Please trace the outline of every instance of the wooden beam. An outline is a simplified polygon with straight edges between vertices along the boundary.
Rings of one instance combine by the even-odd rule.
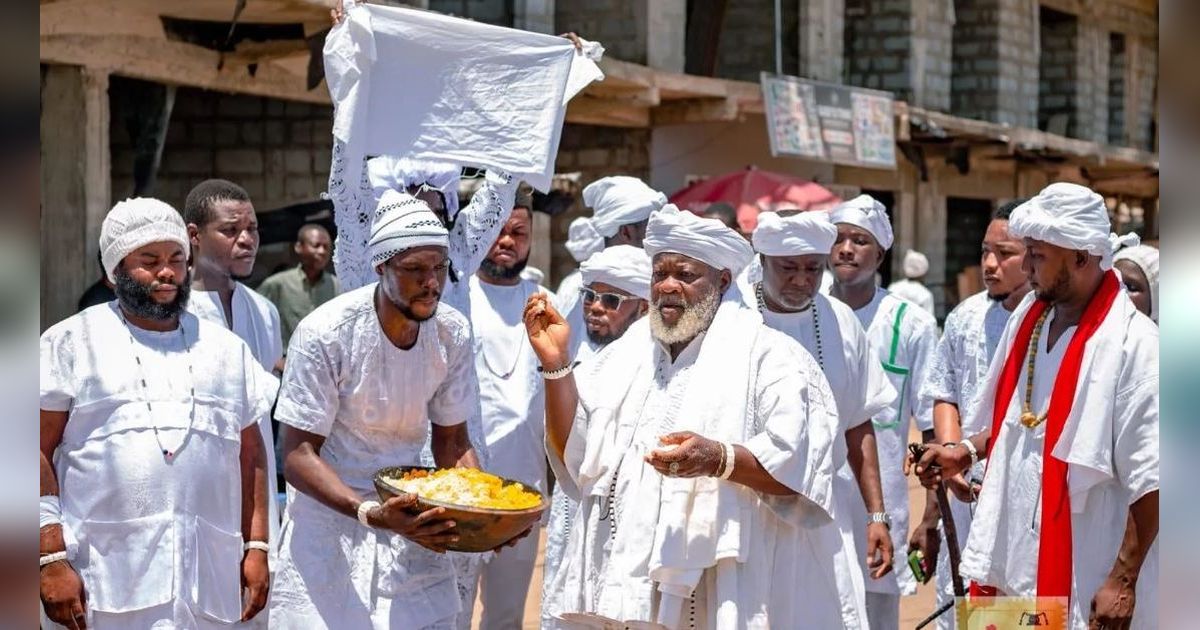
[[[227,63],[223,69],[217,70],[219,53],[202,47],[186,43],[138,36],[53,35],[41,37],[41,59],[42,63],[73,65],[101,68],[110,73],[172,85],[192,86],[213,90],[320,104],[330,104],[328,89],[321,87],[312,90],[305,89],[305,75],[287,71],[284,65],[271,62],[260,63],[253,77],[246,67]]]
[[[637,128],[649,127],[651,123],[650,110],[644,107],[616,104],[609,100],[604,100],[584,95],[578,95],[569,102],[565,118],[567,123],[618,127]]]
[[[611,84],[607,80],[590,84],[584,91],[583,94],[597,98],[610,99],[623,103],[647,107],[653,107],[659,105],[661,101],[659,89],[652,86],[644,86]]]
[[[738,103],[733,99],[726,98],[722,99],[699,99],[668,102],[652,110],[652,122],[654,126],[710,122],[726,122],[736,120],[739,113]]]

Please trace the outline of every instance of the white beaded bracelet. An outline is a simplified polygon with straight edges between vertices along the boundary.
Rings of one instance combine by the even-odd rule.
[[[44,567],[55,562],[67,560],[67,552],[65,550],[44,555],[39,558],[39,567]]]
[[[572,373],[573,369],[573,364],[568,363],[566,366],[555,370],[544,370],[540,369],[542,376],[545,380],[557,380],[563,378]]]
[[[725,442],[721,444],[725,454],[724,466],[719,476],[720,479],[724,480],[728,480],[731,476],[734,470],[735,464],[735,459],[736,455],[733,444],[729,442]]]
[[[243,551],[247,552],[251,550],[259,550],[269,554],[271,550],[268,542],[263,541],[251,540],[244,543]]]
[[[368,513],[373,509],[380,507],[382,506],[378,501],[368,500],[360,503],[357,509],[357,518],[360,523],[365,526],[370,526],[368,519]]]

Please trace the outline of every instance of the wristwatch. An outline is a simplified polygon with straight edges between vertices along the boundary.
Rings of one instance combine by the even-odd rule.
[[[883,523],[890,531],[891,525],[891,520],[889,514],[885,512],[875,512],[868,515],[868,525],[876,523]]]

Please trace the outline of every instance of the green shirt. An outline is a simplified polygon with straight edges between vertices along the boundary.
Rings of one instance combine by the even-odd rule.
[[[274,303],[279,312],[282,328],[281,332],[285,353],[291,336],[300,321],[317,307],[336,296],[340,290],[337,278],[329,272],[323,272],[315,283],[311,283],[299,265],[294,268],[279,272],[265,279],[256,290]]]

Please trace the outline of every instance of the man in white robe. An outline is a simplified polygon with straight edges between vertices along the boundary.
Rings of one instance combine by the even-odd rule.
[[[846,629],[867,628],[864,577],[854,539],[856,531],[865,527],[867,546],[862,552],[875,580],[892,570],[893,545],[887,525],[872,418],[887,409],[897,396],[867,341],[866,334],[850,307],[817,292],[837,231],[825,211],[808,211],[782,216],[773,212],[760,213],[752,241],[762,266],[762,280],[747,288],[747,303],[760,311],[766,324],[796,340],[815,358],[829,382],[837,405],[840,431],[844,439],[837,439],[834,460],[838,467],[834,487],[835,524],[813,532],[814,544],[837,550],[835,561],[836,575],[827,579],[837,579]],[[853,521],[854,505],[865,505],[868,512],[878,516],[873,522]]]
[[[861,195],[836,207],[830,215],[839,232],[829,260],[836,280],[830,295],[851,307],[865,330],[877,361],[881,362],[898,396],[887,410],[873,417],[885,505],[889,516],[894,549],[894,571],[878,579],[867,580],[867,610],[872,630],[894,630],[898,628],[900,596],[915,594],[916,582],[906,562],[910,547],[919,550],[936,546],[938,514],[936,501],[927,497],[924,515],[913,536],[909,539],[909,507],[907,482],[904,471],[910,423],[914,418],[926,441],[932,440],[932,404],[918,395],[937,341],[936,321],[930,313],[876,286],[876,273],[894,239],[890,221],[882,204],[868,195]],[[861,505],[855,505],[859,510],[855,522],[866,522],[868,515]],[[931,553],[926,571],[934,570]],[[865,548],[865,541],[860,533],[857,541]]]
[[[184,206],[183,217],[188,229],[192,254],[192,292],[187,309],[200,318],[230,330],[248,345],[254,357],[267,373],[265,378],[276,390],[279,384],[276,375],[282,373],[283,355],[281,325],[278,310],[269,300],[238,280],[252,274],[259,244],[258,224],[255,211],[248,193],[239,185],[223,179],[211,179],[200,183],[190,191]],[[279,515],[276,447],[270,416],[260,419],[260,428],[267,455],[270,543],[278,543]]]
[[[963,425],[966,420],[978,421],[980,417],[970,413],[978,403],[977,396],[1011,314],[1031,289],[1024,269],[1025,243],[1009,234],[1008,225],[1011,211],[1028,199],[1018,199],[998,207],[989,223],[982,244],[981,268],[986,289],[967,298],[949,313],[921,392],[922,397],[933,400],[934,435],[936,444],[958,443],[964,435],[974,435],[988,427],[981,425]],[[982,464],[946,481],[960,551],[965,547],[970,531],[973,504],[983,472]],[[949,552],[938,554],[935,575],[939,609],[954,597]],[[938,629],[945,630],[957,627],[954,614],[947,612],[938,618]]]
[[[649,306],[651,266],[650,259],[642,248],[629,245],[616,245],[591,256],[580,268],[583,283],[582,304],[585,310],[586,337],[575,357],[574,373],[579,387],[600,386],[606,377],[592,369],[599,361],[597,355],[619,338],[647,312]],[[579,505],[557,484],[553,492],[545,552],[541,604],[541,628],[552,629],[560,626],[550,611],[560,608],[562,582],[555,579],[562,563],[574,513]]]
[[[583,204],[592,210],[592,216],[576,218],[569,226],[569,236],[566,246],[573,256],[582,263],[592,255],[606,248],[618,245],[641,247],[647,218],[668,201],[664,194],[651,188],[638,178],[627,176],[611,176],[596,180],[582,190]],[[585,340],[584,310],[580,305],[579,289],[582,285],[580,272],[576,271],[564,278],[558,288],[556,306],[560,313],[565,314],[572,331],[572,354],[576,353]]]
[[[178,212],[161,201],[139,197],[116,204],[101,227],[100,248],[106,275],[115,286],[117,300],[89,308],[49,328],[41,337],[41,496],[40,532],[42,628],[220,628],[253,619],[266,604],[269,582],[265,453],[257,423],[269,414],[268,384],[246,345],[230,332],[184,311],[189,293],[187,231]]]
[[[1013,211],[1008,230],[1028,247],[1024,264],[1033,289],[1011,316],[972,415],[989,428],[953,446],[931,446],[916,467],[926,487],[963,471],[982,456],[989,460],[962,566],[963,577],[977,581],[972,590],[982,593],[990,587],[999,595],[1055,602],[1069,601],[1069,628],[1157,628],[1159,450],[1158,331],[1153,322],[1134,307],[1112,269],[1109,217],[1102,197],[1082,186],[1056,182]]]
[[[449,557],[441,553],[456,536],[451,522],[438,518],[441,508],[414,517],[406,512],[416,499],[409,494],[380,504],[374,500],[373,475],[386,466],[419,465],[431,423],[433,460],[438,467],[478,466],[464,423],[475,407],[471,395],[477,391],[468,323],[456,310],[438,304],[448,265],[447,231],[423,201],[398,192],[375,215],[369,249],[381,281],[338,296],[302,320],[291,341],[276,415],[286,427],[282,438],[289,499],[285,514],[271,614],[272,626],[283,628],[454,628],[461,608],[454,570]]]
[[[890,293],[915,304],[923,309],[931,315],[935,314],[935,300],[933,294],[923,283],[923,279],[928,272],[929,266],[927,256],[915,250],[910,250],[905,253],[901,267],[905,278],[890,284],[887,289]]]
[[[545,494],[549,490],[548,471],[544,454],[544,414],[543,391],[536,358],[526,341],[522,319],[525,303],[531,295],[546,292],[541,286],[520,276],[527,263],[531,247],[532,218],[531,201],[528,195],[521,195],[499,235],[490,248],[478,271],[469,279],[471,320],[476,342],[474,357],[479,384],[483,437],[490,456],[489,471],[506,478],[517,480]],[[480,627],[486,630],[522,627],[524,606],[538,551],[538,536],[533,534],[502,554],[484,557],[485,565],[479,569],[478,584],[482,606]],[[474,593],[473,571],[459,576]]]
[[[653,261],[650,313],[598,356],[607,381],[597,388],[576,389],[568,354],[570,333],[561,315],[541,296],[529,301],[525,322],[547,379],[547,449],[558,479],[579,503],[564,564],[555,578],[562,582],[563,602],[556,614],[571,627],[616,628],[785,628],[802,620],[813,627],[836,627],[842,621],[836,585],[812,577],[831,573],[832,552],[809,546],[800,529],[831,523],[834,440],[839,438],[834,399],[816,363],[794,340],[762,325],[758,314],[744,306],[733,280],[753,255],[748,242],[718,221],[682,212],[669,204],[650,217],[644,244]],[[798,593],[796,584],[813,585]]]

